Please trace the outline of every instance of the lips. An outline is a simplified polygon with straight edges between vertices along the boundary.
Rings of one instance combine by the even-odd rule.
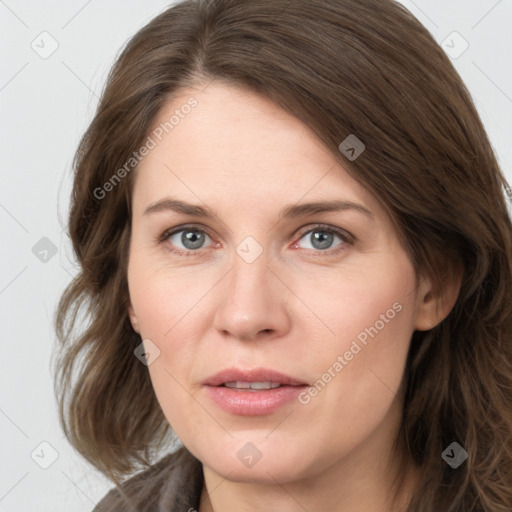
[[[203,383],[203,385],[212,386],[224,386],[229,385],[226,387],[248,388],[247,383],[251,389],[267,389],[268,386],[273,389],[276,385],[285,386],[303,386],[308,384],[278,371],[266,368],[259,368],[248,370],[244,370],[236,368],[232,368],[223,370],[208,378]],[[264,384],[264,386],[258,386],[258,384]]]
[[[207,397],[220,408],[233,415],[244,416],[254,416],[272,414],[288,404],[293,403],[308,384],[298,379],[272,369],[264,368],[258,368],[250,370],[231,368],[222,371],[210,377],[203,382],[203,388]]]

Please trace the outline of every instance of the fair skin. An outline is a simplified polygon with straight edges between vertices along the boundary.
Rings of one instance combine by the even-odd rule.
[[[389,506],[389,495],[397,458],[392,449],[402,412],[401,384],[412,331],[431,329],[449,313],[457,294],[434,298],[428,279],[418,279],[389,217],[374,197],[347,173],[345,169],[305,125],[265,97],[215,81],[207,87],[183,90],[159,112],[156,127],[193,95],[199,103],[139,164],[133,189],[131,241],[128,274],[131,305],[128,312],[135,330],[159,348],[160,354],[148,368],[157,397],[168,422],[186,447],[202,462],[205,480],[199,512],[330,510],[348,512],[400,510]],[[202,382],[217,371],[232,367],[247,369],[269,367],[312,385],[331,367],[331,381],[306,404],[295,399],[269,414],[246,416],[225,411],[210,399]],[[279,214],[286,205],[341,199],[361,207],[286,217]],[[168,197],[213,210],[211,219],[166,209],[144,213],[148,207]],[[366,328],[377,325],[378,333],[335,373],[332,366]],[[264,251],[250,264],[237,253],[237,246],[250,235]],[[242,463],[236,453],[250,441],[262,455],[251,468]],[[185,245],[181,234],[205,237],[199,248]],[[328,228],[350,233],[355,241],[348,242]],[[163,232],[186,225],[183,231],[163,239]],[[401,310],[375,324],[394,305]],[[333,243],[319,247],[313,233]],[[412,487],[413,473],[403,492]]]

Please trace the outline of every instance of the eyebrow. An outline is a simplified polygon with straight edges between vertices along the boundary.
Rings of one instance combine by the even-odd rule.
[[[279,218],[294,218],[327,212],[336,212],[340,211],[353,210],[374,219],[373,213],[361,204],[350,201],[342,200],[331,200],[329,201],[324,201],[285,205],[281,211]],[[160,212],[171,211],[197,217],[208,219],[212,219],[217,216],[210,208],[192,204],[171,198],[165,198],[149,205],[144,211],[144,215]]]

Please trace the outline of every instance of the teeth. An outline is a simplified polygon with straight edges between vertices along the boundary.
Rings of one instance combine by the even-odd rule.
[[[268,382],[249,382],[234,381],[230,382],[227,382],[223,385],[230,388],[243,389],[264,390],[276,388],[281,386],[281,384]]]

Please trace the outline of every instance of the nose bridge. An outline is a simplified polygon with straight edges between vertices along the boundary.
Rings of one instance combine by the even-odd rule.
[[[262,332],[282,333],[288,324],[288,315],[284,308],[283,293],[276,289],[276,283],[271,280],[276,278],[268,266],[268,257],[266,252],[256,246],[253,240],[244,240],[238,246],[232,260],[232,267],[225,281],[220,302],[215,318],[215,327],[224,334],[228,333],[240,339],[250,339],[258,337]]]
[[[240,304],[249,298],[257,301],[263,299],[265,295],[269,293],[268,286],[268,273],[269,275],[268,263],[266,254],[262,254],[253,260],[247,260],[239,254],[237,249],[237,253],[233,259],[233,264],[231,273],[229,280],[229,295],[234,299],[238,300]]]

